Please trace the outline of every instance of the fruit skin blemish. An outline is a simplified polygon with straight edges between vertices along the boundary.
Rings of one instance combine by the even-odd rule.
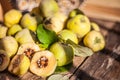
[[[12,59],[9,66],[8,67],[8,71],[14,74],[15,75],[21,76],[25,74],[27,72],[28,72],[29,67],[30,65],[30,61],[28,57],[23,54],[19,54],[21,55],[15,55]]]
[[[10,61],[10,59],[6,52],[4,50],[0,50],[0,72],[5,70],[8,66]]]

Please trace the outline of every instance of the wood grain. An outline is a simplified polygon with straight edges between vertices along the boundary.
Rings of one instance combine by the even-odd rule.
[[[99,0],[101,1],[93,0],[85,0],[85,3],[97,5],[107,7],[116,8],[120,8],[120,0]],[[108,4],[109,4],[109,5],[108,6]]]
[[[120,0],[99,0],[101,1],[93,0],[85,0],[85,2],[81,5],[80,5],[79,9],[83,11],[86,15],[94,18],[107,20],[114,21],[119,21],[120,23],[120,4],[119,6]]]

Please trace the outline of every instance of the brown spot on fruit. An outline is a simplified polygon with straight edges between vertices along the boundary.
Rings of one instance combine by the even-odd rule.
[[[20,59],[20,55],[14,60],[13,65],[13,69],[19,65],[21,60]]]
[[[0,50],[0,72],[5,70],[9,64],[10,60],[10,56],[9,58],[7,54],[4,50]]]
[[[94,44],[99,43],[101,43],[101,39],[97,37],[96,36],[94,43]]]
[[[75,2],[74,0],[73,0],[70,1],[74,6]]]
[[[3,63],[3,57],[5,57],[5,55],[1,54],[0,55],[0,65],[4,64]]]
[[[9,65],[8,70],[10,72],[15,75],[21,76],[25,74],[28,70],[30,65],[30,61],[28,57],[23,54],[18,54],[20,55],[15,55],[12,59]]]
[[[84,17],[81,17],[80,20],[81,23],[85,23],[86,22]]]

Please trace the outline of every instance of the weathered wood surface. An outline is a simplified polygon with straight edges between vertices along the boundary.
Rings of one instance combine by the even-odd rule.
[[[76,72],[72,78],[71,76],[71,80],[120,80],[120,23],[114,22],[105,21],[101,20],[97,20],[99,21],[97,22],[100,26],[103,33],[104,32],[106,42],[106,46],[104,50],[101,51],[96,53],[88,58],[87,59],[79,68]]]
[[[88,16],[90,16],[94,18],[101,19],[109,20],[114,21],[119,21],[120,23],[120,7],[119,3],[120,5],[120,0],[99,0],[101,1],[93,0],[84,0],[84,2],[80,7],[81,10]]]

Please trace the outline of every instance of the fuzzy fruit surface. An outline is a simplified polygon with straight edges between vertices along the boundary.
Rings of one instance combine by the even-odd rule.
[[[19,23],[20,20],[22,16],[22,13],[18,10],[13,9],[11,10],[6,13],[5,14],[4,18],[5,22],[5,25],[8,27],[10,27],[15,24]]]
[[[25,28],[27,28],[32,31],[35,32],[37,28],[37,22],[36,18],[32,16],[28,13],[24,15],[21,20],[21,25]]]
[[[0,45],[1,43],[0,48],[1,49],[5,50],[8,56],[11,57],[15,55],[17,51],[18,47],[18,44],[15,38],[11,36],[7,36],[5,37],[0,40]]]
[[[12,59],[8,68],[8,71],[14,74],[15,75],[16,75],[20,76],[25,74],[28,70],[30,65],[30,61],[28,57],[27,57],[23,54],[19,55],[15,55]]]
[[[83,41],[84,41],[85,46],[89,47],[90,48],[95,52],[96,52],[103,49],[105,46],[105,41],[103,35],[98,31],[92,30],[94,31],[90,31],[85,37]]]
[[[78,38],[82,38],[83,37],[89,32],[91,28],[89,19],[84,15],[78,14],[80,15],[77,15],[69,20],[68,20],[67,24],[67,28],[76,33],[78,37]]]
[[[34,44],[34,41],[31,34],[30,35],[30,30],[26,28],[24,29],[23,29],[20,31],[15,35],[15,39],[16,39],[18,43],[22,44],[26,43],[30,43],[33,42]]]
[[[23,29],[22,28],[19,24],[18,24],[13,25],[12,27],[10,27],[8,31],[8,35],[16,35],[14,34],[18,32]]]
[[[0,39],[5,37],[7,33],[8,28],[4,26],[0,25]]]
[[[10,61],[10,59],[6,52],[4,50],[0,50],[0,72],[5,70],[8,66]]]
[[[41,0],[40,5],[40,9],[42,13],[43,16],[46,17],[50,17],[54,15],[55,13],[59,11],[59,7],[55,0]]]
[[[68,46],[68,45],[57,42],[55,43],[50,47],[50,51],[54,54],[56,59],[57,59],[57,66],[63,66],[68,64],[72,62],[74,54],[73,51],[72,47]]]
[[[67,29],[65,29],[63,30],[58,33],[59,37],[63,39],[64,40],[70,39],[71,40],[77,44],[78,44],[78,40],[77,35],[73,32]]]

